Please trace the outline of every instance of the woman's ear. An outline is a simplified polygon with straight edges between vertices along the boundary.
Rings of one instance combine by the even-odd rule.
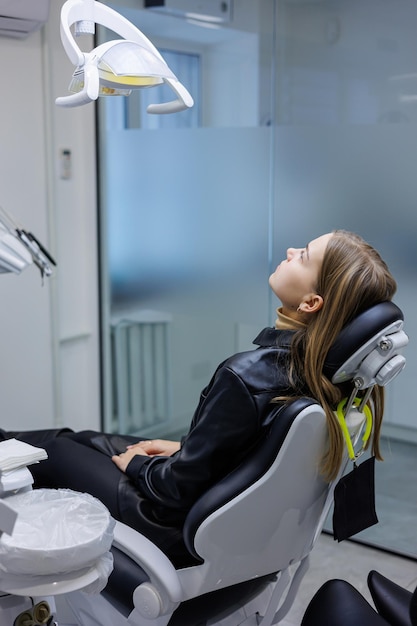
[[[323,297],[315,293],[311,293],[304,296],[304,297],[298,308],[298,311],[306,314],[310,314],[318,312],[322,308],[323,304]]]

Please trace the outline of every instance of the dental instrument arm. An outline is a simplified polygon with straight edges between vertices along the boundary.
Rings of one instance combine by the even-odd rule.
[[[20,274],[25,268],[33,263],[39,268],[42,278],[45,276],[49,277],[52,273],[52,267],[57,264],[49,253],[33,234],[18,226],[2,207],[0,207],[0,273],[14,272],[12,273]]]

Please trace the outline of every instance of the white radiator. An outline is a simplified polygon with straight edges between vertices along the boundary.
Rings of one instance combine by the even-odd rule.
[[[114,432],[124,433],[145,432],[148,428],[169,420],[170,404],[169,355],[169,319],[158,314],[150,312],[142,312],[128,319],[120,319],[112,325],[112,355]]]

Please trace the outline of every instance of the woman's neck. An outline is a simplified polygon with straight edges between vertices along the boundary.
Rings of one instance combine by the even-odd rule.
[[[306,324],[302,322],[289,317],[282,312],[282,308],[280,306],[276,311],[278,316],[275,323],[275,328],[279,330],[297,330],[305,328]]]

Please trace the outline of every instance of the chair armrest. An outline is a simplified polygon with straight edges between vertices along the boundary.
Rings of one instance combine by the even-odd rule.
[[[158,590],[159,594],[164,596],[172,603],[176,604],[182,601],[183,597],[183,593],[180,581],[177,572],[168,557],[154,544],[140,533],[120,522],[115,523],[113,546],[117,548],[128,556],[144,570],[148,576],[153,586]]]

